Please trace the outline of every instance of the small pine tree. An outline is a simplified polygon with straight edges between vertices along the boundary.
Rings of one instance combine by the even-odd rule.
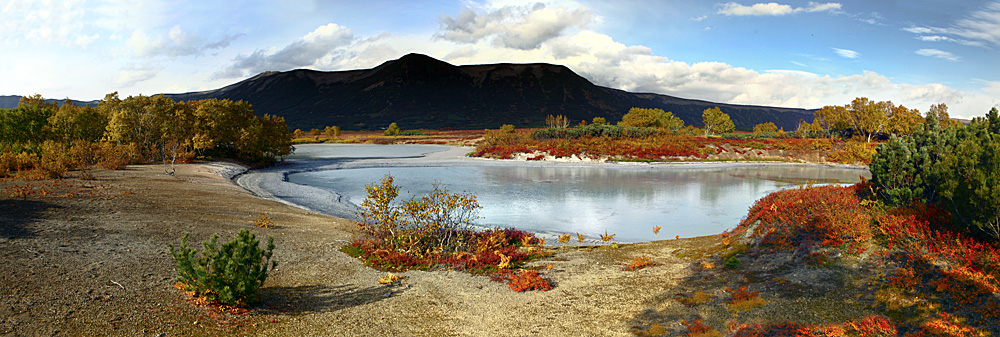
[[[203,242],[204,250],[199,254],[187,245],[189,233],[184,234],[180,247],[176,252],[173,244],[169,244],[170,252],[177,264],[178,280],[185,290],[194,292],[196,296],[203,297],[210,301],[232,306],[243,307],[257,300],[257,289],[262,286],[267,277],[269,263],[272,270],[278,262],[270,261],[274,247],[273,237],[268,237],[267,249],[260,249],[255,235],[243,229],[233,240],[220,246],[217,241],[219,235],[214,235],[210,241]]]

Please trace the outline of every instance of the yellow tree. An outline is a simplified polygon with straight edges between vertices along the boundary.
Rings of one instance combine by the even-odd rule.
[[[57,108],[53,115],[48,118],[48,122],[53,138],[58,141],[65,143],[70,143],[77,140],[92,142],[100,141],[104,134],[108,121],[107,116],[102,114],[98,109],[87,106],[77,106],[68,101]]]
[[[661,109],[657,108],[650,109],[633,107],[622,118],[620,125],[636,127],[654,127],[672,130],[677,130],[684,127],[684,122],[679,118],[674,116],[672,112],[667,112]]]
[[[921,129],[924,121],[920,113],[917,109],[909,109],[902,105],[892,107],[889,117],[889,125],[887,131],[892,134],[899,135],[909,135]]]
[[[758,124],[754,126],[753,133],[755,136],[759,136],[765,133],[775,133],[778,129],[776,125],[772,122],[767,122],[769,123],[764,123]]]
[[[710,134],[731,132],[735,129],[735,125],[731,120],[729,115],[724,113],[717,107],[706,109],[703,112],[703,122],[706,135]]]

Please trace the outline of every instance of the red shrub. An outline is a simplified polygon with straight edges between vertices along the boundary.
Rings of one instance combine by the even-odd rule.
[[[845,244],[856,247],[872,238],[870,211],[861,205],[855,186],[821,186],[785,190],[772,193],[756,202],[750,209],[748,215],[730,236],[755,226],[752,236],[761,238],[761,246],[789,250],[799,247],[803,242],[809,245],[838,246]]]

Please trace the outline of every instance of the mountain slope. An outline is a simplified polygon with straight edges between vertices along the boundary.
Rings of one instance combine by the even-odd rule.
[[[575,122],[601,116],[614,123],[632,107],[659,108],[673,112],[688,124],[700,125],[702,110],[717,106],[730,115],[739,129],[750,129],[756,124],[770,121],[788,130],[794,129],[799,120],[812,121],[812,110],[719,104],[655,94],[637,94],[595,85],[564,66],[547,64],[500,64],[457,66],[420,54],[408,54],[397,60],[388,61],[372,69],[332,72],[297,70],[282,72],[266,72],[223,88],[209,91],[166,95],[176,101],[213,98],[249,101],[258,113],[283,116],[291,128],[308,129],[334,125],[347,129],[379,128],[395,122],[405,129],[424,128],[496,128],[503,124],[513,124],[519,127],[542,126],[547,115],[565,115]]]

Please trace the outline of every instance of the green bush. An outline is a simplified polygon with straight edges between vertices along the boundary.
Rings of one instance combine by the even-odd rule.
[[[984,118],[975,118],[968,126],[952,125],[943,128],[935,118],[928,117],[922,130],[915,132],[909,137],[892,137],[889,142],[879,145],[869,167],[872,174],[872,184],[879,196],[892,205],[906,206],[913,202],[936,205],[951,213],[953,225],[977,231],[992,236],[994,240],[1000,240],[1000,189],[996,188],[1000,184],[1000,114],[994,109]]]
[[[203,243],[204,249],[199,254],[187,245],[188,233],[183,236],[180,249],[175,251],[174,244],[169,244],[170,252],[177,264],[178,280],[183,286],[184,290],[194,292],[195,296],[202,297],[211,302],[240,307],[248,305],[257,299],[257,289],[266,281],[269,261],[271,270],[276,266],[276,262],[270,261],[274,247],[273,237],[268,237],[266,250],[259,248],[257,238],[247,230],[242,230],[233,240],[220,246],[217,241],[219,235],[214,235],[211,240]]]
[[[734,256],[730,256],[723,259],[723,263],[727,268],[734,269],[739,268],[741,262],[738,257]]]
[[[397,136],[425,136],[429,134],[427,133],[422,131],[416,130],[403,130],[405,131],[400,131]]]

